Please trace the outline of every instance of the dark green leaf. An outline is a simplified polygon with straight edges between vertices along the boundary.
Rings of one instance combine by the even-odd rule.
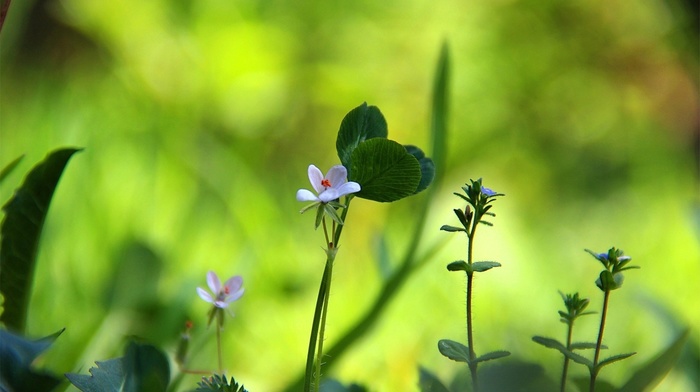
[[[25,155],[22,155],[17,158],[4,167],[0,173],[0,183],[2,183],[5,178],[15,169],[20,162],[24,156]]]
[[[6,214],[0,229],[2,240],[0,247],[0,292],[4,297],[4,311],[0,319],[9,329],[24,332],[31,288],[41,232],[55,188],[68,161],[78,149],[60,149],[49,154],[46,159],[31,170],[13,197],[3,208]]]
[[[506,361],[502,361],[479,368],[479,392],[542,392],[558,390],[556,383],[548,378],[543,367],[538,364],[510,359]],[[462,392],[464,389],[458,389],[454,391]]]
[[[449,91],[448,87],[450,78],[449,53],[449,48],[446,42],[442,46],[435,74],[433,87],[432,98],[431,132],[432,140],[432,151],[434,164],[436,172],[436,180],[438,180],[444,175],[447,150],[447,125],[449,106]]]
[[[441,339],[438,343],[438,348],[441,354],[454,361],[470,363],[470,356],[468,347],[458,342],[447,339]]]
[[[215,374],[209,377],[202,377],[202,381],[198,382],[198,387],[194,392],[247,392],[243,385],[239,385],[232,376],[229,382],[225,376]],[[321,390],[324,390],[324,384],[321,385]]]
[[[674,366],[681,354],[683,348],[689,336],[689,331],[688,328],[665,350],[656,355],[653,359],[640,368],[638,368],[632,376],[623,386],[620,390],[622,392],[632,392],[649,390],[653,389]]]
[[[69,381],[78,389],[83,392],[117,392],[121,391],[121,387],[124,379],[123,358],[116,358],[104,361],[96,361],[96,366],[89,369],[91,376],[71,373],[65,374]]]
[[[448,225],[444,225],[442,226],[441,226],[440,230],[450,232],[466,232],[466,230],[464,228],[456,227]]]
[[[425,156],[422,150],[417,147],[410,145],[406,145],[405,147],[408,153],[414,156],[419,163],[421,171],[421,178],[418,186],[414,193],[418,193],[426,189],[432,182],[435,176],[435,169],[433,161],[429,158]]]
[[[450,392],[446,386],[432,373],[423,367],[419,367],[419,388],[421,392]]]
[[[387,138],[388,132],[386,121],[377,107],[368,105],[365,103],[350,111],[343,119],[341,123],[336,142],[336,149],[341,162],[347,168],[349,179],[352,175],[352,170],[353,152],[363,141],[375,138]]]
[[[162,351],[154,346],[146,344],[131,342],[127,348],[123,363],[125,376],[124,385],[124,391],[128,392],[149,391],[155,392],[166,391],[170,377],[170,371],[168,359]]]
[[[413,155],[409,154],[402,145],[386,139],[376,138],[363,142],[352,153],[352,167],[350,180],[360,183],[362,189],[355,196],[381,202],[391,202],[414,194],[419,184],[421,177],[420,165]]]
[[[606,380],[599,378],[597,378],[595,386],[595,392],[616,392],[619,390],[615,386]],[[578,387],[579,391],[588,391],[590,383],[590,377],[576,377],[571,381]]]
[[[5,330],[0,330],[0,390],[8,390],[17,392],[46,391],[53,390],[62,380],[50,373],[35,370],[32,365],[35,359],[52,344],[55,339],[61,334],[63,330],[41,339],[35,341],[29,340],[21,336]]]
[[[509,356],[511,353],[507,351],[493,351],[495,352],[490,352],[486,354],[482,355],[477,358],[476,358],[475,362],[483,362],[487,361],[501,358]]]
[[[596,343],[588,342],[575,342],[577,343],[572,343],[570,347],[571,350],[592,349],[596,349]],[[601,345],[601,349],[606,349],[609,348],[605,345]]]
[[[532,338],[533,341],[546,347],[555,349],[561,352],[565,356],[570,359],[576,362],[584,365],[591,369],[593,368],[593,362],[569,350],[561,343],[554,339],[537,336]]]
[[[447,269],[450,271],[459,271],[472,272],[472,270],[468,263],[462,260],[458,260],[451,263],[447,265]]]
[[[491,261],[478,261],[472,263],[472,270],[476,272],[483,272],[496,267],[500,267],[501,265],[500,263]]]
[[[613,363],[627,358],[631,356],[637,354],[635,353],[627,353],[625,354],[621,354],[613,356],[610,357],[605,359],[598,363],[597,367],[598,369],[602,368],[602,367]]]

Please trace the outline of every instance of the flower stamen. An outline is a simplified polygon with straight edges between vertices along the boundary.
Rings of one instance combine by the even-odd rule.
[[[332,187],[330,180],[329,180],[325,178],[321,181],[321,185],[325,187],[325,188],[329,188]]]

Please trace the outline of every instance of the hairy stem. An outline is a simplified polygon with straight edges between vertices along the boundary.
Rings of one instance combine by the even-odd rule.
[[[467,323],[467,333],[470,362],[469,363],[469,367],[472,379],[473,391],[478,392],[477,367],[476,356],[474,348],[473,337],[472,314],[472,299],[473,277],[473,272],[468,272],[467,275],[466,313]],[[471,228],[471,232],[468,235],[468,263],[471,267],[473,260],[473,246],[476,227],[478,223],[478,219],[475,219]]]
[[[562,374],[560,390],[561,392],[565,392],[566,386],[566,380],[568,371],[569,359],[568,357],[564,356],[564,360]],[[571,345],[573,330],[573,319],[568,324],[568,328],[566,348],[571,351]]]
[[[598,372],[597,368],[602,342],[606,318],[608,306],[610,291],[606,289],[604,296],[604,300],[599,331],[596,345],[594,357],[593,368],[591,371],[590,383],[589,392],[595,392],[595,383]]]

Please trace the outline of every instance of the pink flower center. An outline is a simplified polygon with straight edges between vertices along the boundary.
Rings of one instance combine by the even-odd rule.
[[[330,188],[332,186],[330,181],[329,180],[324,178],[321,182],[322,183],[320,184],[326,188]]]
[[[229,287],[225,286],[223,290],[225,295],[229,295],[230,294],[230,290]]]

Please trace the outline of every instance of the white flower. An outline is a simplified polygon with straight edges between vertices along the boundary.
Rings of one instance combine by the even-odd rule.
[[[244,290],[242,286],[243,281],[241,276],[234,276],[228,279],[222,287],[222,285],[216,273],[210,270],[207,274],[207,283],[213,295],[213,296],[203,288],[197,286],[197,292],[200,297],[207,302],[214,304],[215,307],[222,309],[227,308],[229,304],[243,296]]]
[[[309,201],[327,203],[348,194],[359,192],[361,188],[359,184],[355,182],[347,182],[347,171],[345,167],[341,165],[333,166],[324,177],[322,172],[315,165],[310,165],[308,169],[308,174],[310,182],[317,195],[306,189],[298,189],[296,196],[297,201]]]

